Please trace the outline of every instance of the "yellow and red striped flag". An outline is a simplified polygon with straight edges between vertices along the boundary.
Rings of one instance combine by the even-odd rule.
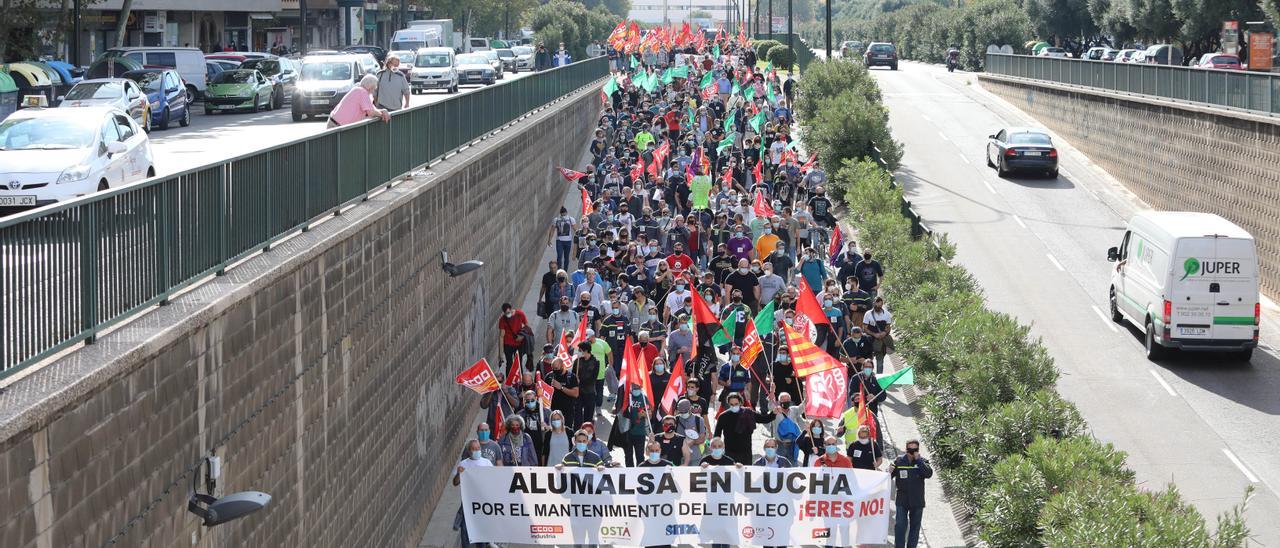
[[[805,336],[798,333],[789,326],[784,324],[783,327],[791,358],[797,376],[801,377],[843,366],[824,351],[815,345]]]

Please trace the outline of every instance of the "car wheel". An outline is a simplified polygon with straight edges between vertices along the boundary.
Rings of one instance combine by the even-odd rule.
[[[101,180],[100,180],[99,184],[97,188],[97,191],[103,191],[109,189],[109,185],[106,179],[105,178]]]
[[[1008,171],[1005,168],[1003,160],[999,160],[996,165],[997,175],[1000,178],[1004,178],[1008,175]]]
[[[1054,169],[1050,171],[1046,174],[1052,179],[1057,179],[1059,176],[1059,171],[1058,169]]]
[[[1124,322],[1123,316],[1118,307],[1117,296],[1116,290],[1113,286],[1110,290],[1110,298],[1109,296],[1111,318],[1113,322],[1120,323]]]
[[[146,178],[152,178],[156,176],[156,173],[153,165],[152,167],[148,167],[146,174]]]
[[[187,95],[187,101],[188,105],[192,103],[196,102],[199,93],[197,89],[192,85],[186,85]]]
[[[171,114],[169,109],[167,107],[163,112],[158,126],[160,130],[167,130],[169,126],[170,122],[170,118]]]
[[[989,146],[985,153],[986,159],[986,164],[988,168],[994,168],[995,166],[991,160],[990,155],[990,151]]]
[[[302,121],[304,119],[304,115],[300,111],[296,109],[291,109],[291,116],[293,121],[296,122]]]
[[[142,127],[145,133],[150,133],[152,130],[152,117],[149,111],[144,112],[144,117]]]
[[[1145,347],[1147,359],[1153,361],[1162,358],[1165,354],[1165,348],[1158,343],[1155,339],[1154,328],[1152,321],[1148,319],[1145,324]]]
[[[210,108],[206,106],[204,110],[205,114],[208,115],[216,114],[218,109]]]
[[[189,103],[183,108],[183,115],[179,122],[180,126],[184,127],[188,127],[190,123],[191,117],[191,104]]]
[[[891,66],[891,70],[896,71],[898,70],[898,66],[899,65],[895,64]]]

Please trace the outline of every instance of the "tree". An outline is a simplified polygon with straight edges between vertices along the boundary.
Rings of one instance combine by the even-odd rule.
[[[116,29],[116,47],[123,47],[125,44],[127,24],[131,11],[133,0],[123,0],[122,6],[119,12]]]
[[[1126,45],[1130,44],[1136,35],[1136,29],[1130,24],[1127,13],[1124,9],[1124,0],[1088,0],[1088,10],[1100,33],[1111,38],[1110,46],[1117,48],[1122,48]]]
[[[32,59],[41,54],[41,43],[61,43],[66,38],[70,25],[70,13],[67,9],[60,13],[54,8],[54,4],[46,0],[0,0],[0,13],[5,14],[0,19],[0,62],[14,62],[26,59]],[[94,4],[100,0],[84,0],[82,8]]]
[[[1087,0],[1025,0],[1024,8],[1035,32],[1043,39],[1055,39],[1059,44],[1063,38],[1075,39],[1095,34],[1097,29],[1087,9]]]
[[[553,0],[524,13],[523,24],[533,30],[536,40],[547,45],[549,49],[554,49],[562,41],[574,59],[582,59],[586,57],[586,48],[589,44],[605,40],[621,19],[602,5],[598,5],[592,9],[587,9],[582,3],[565,0]]]

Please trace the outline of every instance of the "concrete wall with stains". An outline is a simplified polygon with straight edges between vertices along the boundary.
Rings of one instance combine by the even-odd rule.
[[[496,321],[502,301],[517,302],[533,280],[549,225],[568,188],[553,166],[576,164],[586,146],[599,113],[598,89],[575,94],[267,252],[22,379],[0,395],[0,546],[11,548],[116,544],[123,546],[416,546],[459,453],[464,431],[475,417],[477,397],[452,383],[456,373],[483,356],[496,364],[500,351]],[[274,496],[266,510],[215,528],[205,528],[185,509],[194,478],[203,478],[202,457],[213,453],[224,459],[216,495],[256,489]],[[484,269],[452,279],[440,269],[439,252],[447,247],[452,260],[480,259]]]

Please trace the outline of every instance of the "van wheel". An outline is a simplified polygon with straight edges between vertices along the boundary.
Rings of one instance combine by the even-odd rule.
[[[1146,356],[1148,360],[1155,361],[1165,356],[1166,349],[1158,343],[1155,339],[1153,322],[1149,319],[1145,322],[1145,342]]]
[[[1237,352],[1234,357],[1237,361],[1246,362],[1250,361],[1254,350],[1253,348],[1250,348]]]
[[[1115,288],[1113,286],[1110,290],[1110,309],[1112,322],[1123,323],[1124,320],[1122,315],[1118,308],[1117,295]]]

